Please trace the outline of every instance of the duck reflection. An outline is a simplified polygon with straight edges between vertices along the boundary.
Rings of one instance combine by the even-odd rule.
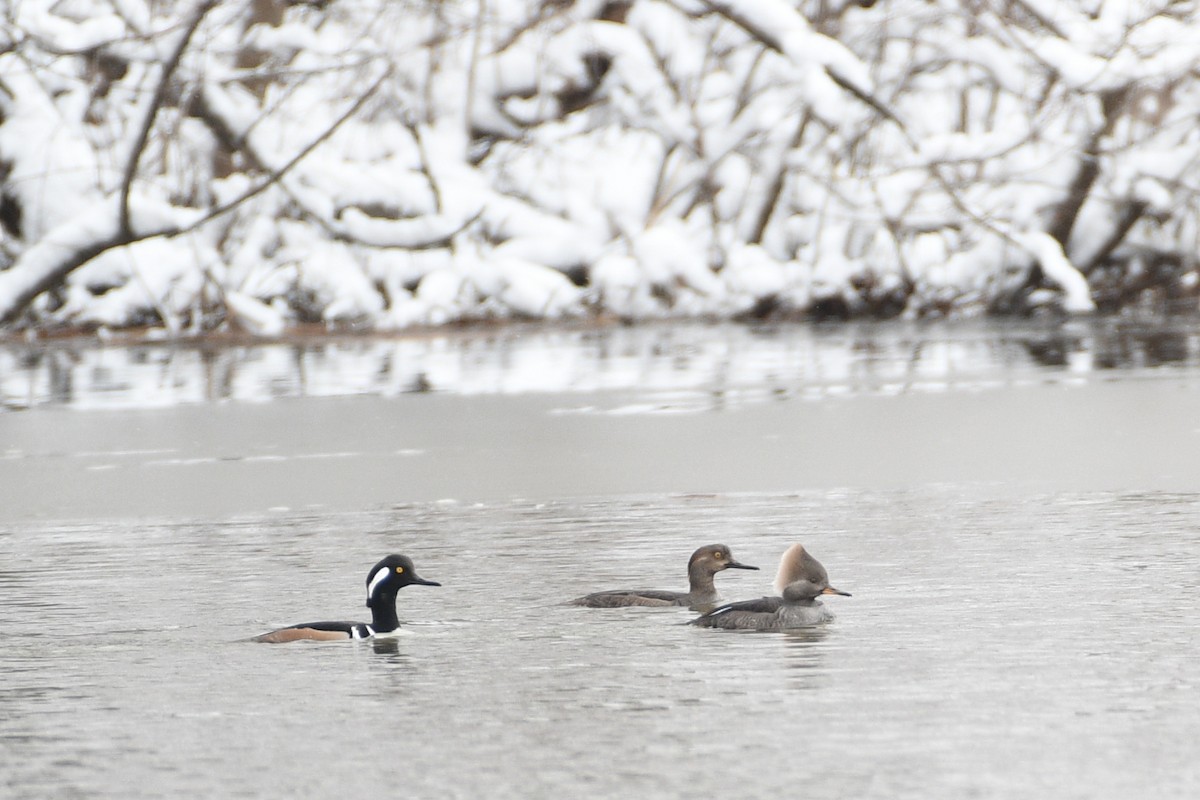
[[[385,638],[375,638],[371,640],[371,645],[374,653],[383,656],[393,656],[402,661],[407,660],[401,654],[398,637],[387,637]]]
[[[783,641],[787,667],[791,671],[789,683],[795,688],[809,690],[819,688],[826,685],[829,675],[825,659],[827,648],[824,643],[831,633],[828,625],[816,625],[809,627],[781,631],[779,635]]]
[[[831,635],[827,625],[818,625],[807,628],[794,629],[781,632],[792,667],[796,669],[811,669],[820,666],[825,650],[821,645]]]

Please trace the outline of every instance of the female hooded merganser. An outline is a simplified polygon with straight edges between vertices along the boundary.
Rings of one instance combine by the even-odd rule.
[[[834,619],[833,615],[817,598],[821,595],[833,594],[847,596],[851,595],[830,586],[826,569],[799,544],[794,544],[783,554],[775,585],[781,596],[736,602],[720,606],[689,623],[712,628],[751,630],[783,630],[808,626]]]
[[[372,622],[368,624],[357,622],[332,621],[301,624],[272,631],[253,638],[255,642],[280,643],[301,640],[330,640],[363,639],[394,633],[400,627],[395,607],[397,591],[402,587],[413,584],[439,587],[439,583],[419,577],[410,558],[402,555],[389,555],[371,569],[366,579],[367,593],[366,605],[372,610]]]
[[[714,574],[729,568],[755,570],[759,567],[746,565],[734,560],[728,547],[720,543],[699,548],[691,556],[688,563],[689,592],[680,592],[653,590],[618,590],[598,592],[572,600],[570,604],[598,608],[606,608],[630,606],[687,606],[695,610],[705,610],[718,603],[719,597],[714,586]]]

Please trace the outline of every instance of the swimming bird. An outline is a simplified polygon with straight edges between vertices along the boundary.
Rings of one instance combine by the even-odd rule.
[[[367,592],[366,606],[372,610],[372,623],[340,621],[331,621],[300,624],[272,631],[253,638],[255,642],[280,643],[301,640],[331,640],[364,639],[392,634],[400,628],[396,610],[396,597],[398,589],[411,584],[438,586],[442,584],[418,577],[411,559],[406,556],[393,554],[386,557],[371,568],[366,580]]]
[[[830,586],[826,569],[799,544],[794,544],[783,554],[775,585],[781,596],[769,597],[726,604],[716,608],[694,620],[690,624],[712,628],[752,630],[783,630],[808,626],[834,619],[833,615],[817,598],[821,595],[851,595]]]
[[[572,600],[570,604],[598,608],[637,606],[687,606],[695,610],[708,610],[720,600],[714,585],[714,574],[727,568],[755,570],[759,567],[742,564],[734,559],[729,548],[721,543],[700,547],[691,556],[688,563],[689,591],[683,592],[656,590],[616,590],[597,592]]]

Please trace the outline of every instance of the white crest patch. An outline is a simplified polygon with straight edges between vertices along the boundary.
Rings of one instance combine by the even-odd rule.
[[[389,578],[391,572],[390,568],[385,567],[378,570],[371,578],[367,587],[368,603],[373,597],[378,586]]]

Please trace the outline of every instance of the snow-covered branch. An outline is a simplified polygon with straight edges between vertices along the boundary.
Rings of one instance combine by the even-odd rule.
[[[119,230],[123,239],[129,240],[132,234],[130,221],[129,200],[140,162],[156,118],[166,100],[169,87],[184,53],[205,16],[217,4],[218,0],[202,0],[191,14],[170,53],[163,63],[156,87],[139,127],[122,176],[120,195]]]
[[[1194,64],[1200,36],[1195,4],[1101,4],[1093,14],[1070,3],[892,2],[831,4],[817,0],[591,0],[565,4],[528,0],[240,4],[200,0],[12,4],[0,52],[0,318],[7,327],[156,325],[197,333],[233,323],[270,336],[301,322],[376,328],[511,316],[607,315],[633,319],[676,316],[933,315],[1052,309],[1073,314],[1130,300],[1154,274],[1158,296],[1195,301],[1200,285],[1194,239],[1200,227],[1200,142],[1193,133],[1200,95]]]

